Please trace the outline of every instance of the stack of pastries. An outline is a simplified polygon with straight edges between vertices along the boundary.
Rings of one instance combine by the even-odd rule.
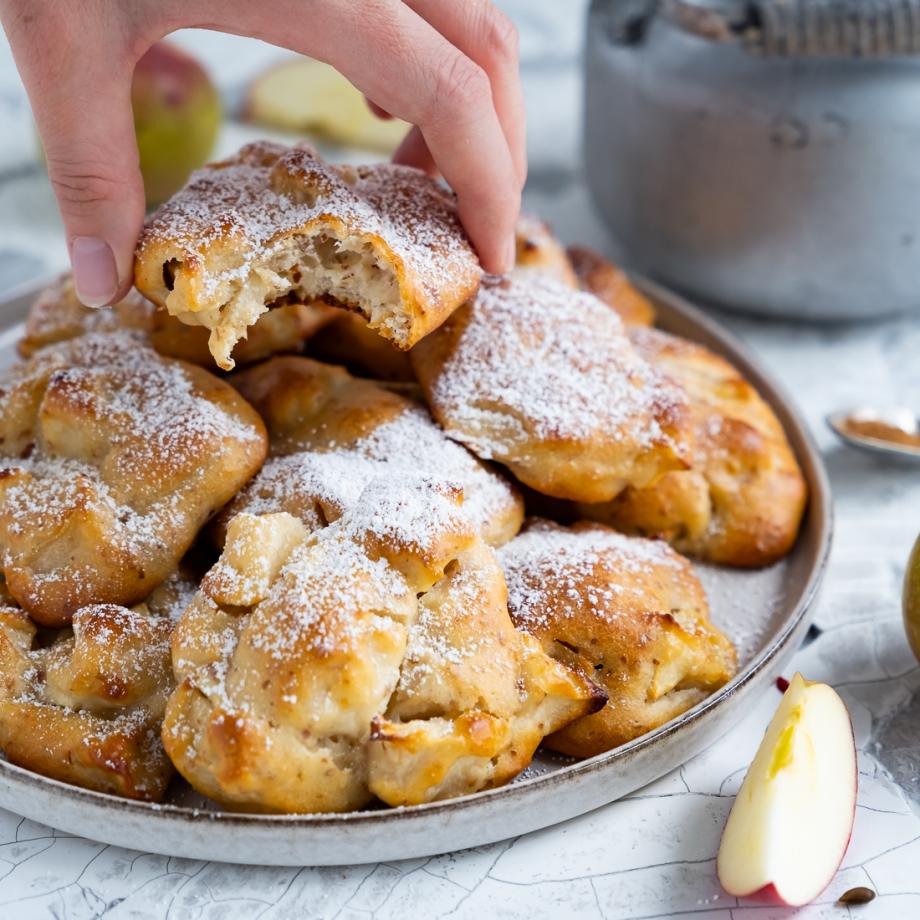
[[[19,348],[22,360],[0,374],[0,749],[13,763],[85,788],[148,801],[160,801],[177,772],[200,793],[230,809],[280,813],[348,811],[376,802],[402,807],[500,786],[522,773],[540,746],[571,757],[591,757],[628,742],[688,710],[731,679],[737,667],[734,645],[712,622],[705,592],[688,557],[732,567],[766,566],[782,558],[795,543],[807,496],[802,474],[776,416],[736,368],[705,348],[653,329],[654,307],[615,266],[585,247],[566,250],[535,218],[521,218],[515,271],[503,278],[485,276],[457,218],[454,199],[443,187],[408,167],[331,167],[308,148],[258,143],[202,170],[151,218],[137,250],[135,291],[110,310],[84,309],[67,278],[42,293],[31,310]]]

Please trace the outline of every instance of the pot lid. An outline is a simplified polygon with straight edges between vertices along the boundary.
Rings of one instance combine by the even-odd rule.
[[[595,0],[594,8],[603,7],[611,16],[611,37],[628,44],[640,41],[650,20],[658,15],[685,31],[712,41],[734,42],[759,55],[771,57],[835,57],[876,58],[920,53],[920,0]]]

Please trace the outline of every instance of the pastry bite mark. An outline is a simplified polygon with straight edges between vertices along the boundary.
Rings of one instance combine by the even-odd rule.
[[[233,516],[242,511],[262,514],[283,511],[298,517],[311,530],[325,526],[356,506],[366,485],[377,476],[399,480],[426,475],[460,484],[463,489],[463,509],[488,543],[496,545],[516,535],[523,519],[523,503],[517,491],[502,475],[486,466],[462,446],[448,439],[431,419],[427,411],[408,398],[370,381],[355,378],[340,368],[301,358],[278,358],[234,376],[233,381],[245,398],[260,412],[268,428],[271,443],[270,457],[261,471],[218,518],[217,539]]]
[[[627,326],[652,326],[655,320],[655,310],[651,301],[634,286],[625,272],[591,248],[583,246],[569,246],[566,251],[571,266],[577,278],[578,287],[594,295],[616,311]]]
[[[450,437],[461,442],[479,457],[504,463],[524,484],[553,497],[586,501],[603,501],[615,497],[628,485],[647,486],[668,470],[688,467],[690,427],[687,399],[682,389],[641,357],[632,346],[616,313],[592,296],[571,290],[537,273],[527,277],[485,280],[476,299],[457,310],[441,328],[412,349],[412,361],[434,416]]]
[[[132,610],[112,605],[94,605],[75,612],[72,627],[38,643],[36,626],[22,610],[8,607],[0,610],[0,749],[11,762],[51,778],[93,790],[146,801],[160,801],[174,770],[158,737],[166,699],[174,687],[169,649],[172,620],[152,614],[144,604]]]
[[[20,355],[28,359],[43,347],[93,332],[111,332],[119,330],[135,330],[144,333],[149,343],[159,354],[212,369],[216,366],[208,347],[209,331],[203,327],[190,327],[154,304],[132,289],[124,300],[106,309],[87,308],[78,300],[71,276],[65,275],[38,295],[27,316],[24,336],[17,345]],[[264,314],[232,351],[233,360],[241,364],[250,364],[275,354],[299,350],[303,343],[339,314],[335,309],[321,304],[307,304],[281,299]]]
[[[41,625],[66,626],[75,610],[96,603],[131,605],[142,600],[172,573],[206,521],[238,491],[262,464],[268,445],[262,420],[233,388],[197,367],[159,357],[137,334],[121,333],[89,335],[40,350],[32,359],[10,369],[0,379],[0,563],[9,593]]]
[[[510,779],[527,764],[542,736],[597,705],[598,690],[581,676],[564,669],[513,629],[508,615],[503,577],[494,557],[461,510],[459,490],[451,484],[424,479],[373,479],[360,502],[330,525],[309,535],[300,520],[283,512],[265,515],[239,514],[230,522],[223,554],[177,626],[171,647],[178,686],[168,704],[162,739],[173,762],[194,788],[230,807],[261,812],[353,811],[376,795],[389,804],[409,804],[469,792]]]
[[[628,489],[609,504],[579,506],[580,513],[629,533],[663,537],[680,551],[718,563],[741,567],[768,566],[788,554],[796,541],[807,498],[806,482],[780,422],[752,385],[729,362],[700,345],[652,329],[636,329],[631,334],[639,353],[683,385],[689,396],[696,434],[690,470],[670,472],[645,489]]]
[[[710,621],[706,595],[689,562],[662,542],[625,536],[600,525],[582,522],[570,528],[537,519],[498,553],[508,584],[510,613],[516,626],[536,638],[549,655],[588,676],[606,690],[610,700],[600,711],[577,720],[548,738],[545,744],[567,755],[587,757],[612,749],[654,729],[687,710],[726,683],[736,671],[736,653],[731,643]]]
[[[477,289],[482,270],[458,219],[454,195],[420,171],[391,164],[352,167],[327,165],[310,149],[262,142],[244,146],[235,156],[195,172],[186,187],[155,212],[139,242],[134,276],[139,291],[186,323],[210,328],[210,348],[220,368],[232,369],[231,349],[276,299],[287,296],[307,303],[317,299],[363,313],[373,330],[404,351],[437,326]]]

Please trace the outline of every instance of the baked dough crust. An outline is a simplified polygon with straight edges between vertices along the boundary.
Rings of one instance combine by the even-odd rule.
[[[650,366],[633,348],[616,313],[589,294],[574,291],[536,272],[526,277],[487,279],[475,300],[457,310],[443,326],[412,349],[412,361],[432,413],[450,437],[463,443],[479,457],[504,463],[524,484],[553,497],[594,502],[612,499],[628,485],[647,486],[668,470],[687,468],[691,433],[686,397],[681,388]]]
[[[231,498],[261,466],[268,446],[263,421],[232,387],[197,367],[158,356],[137,333],[89,334],[48,347],[0,376],[0,562],[8,591],[37,622],[54,627],[66,625],[76,609],[98,603],[132,605],[141,601],[174,570],[208,518]]]
[[[662,725],[693,706],[727,682],[737,670],[733,645],[710,621],[706,595],[689,562],[663,543],[623,535],[597,524],[581,522],[569,528],[537,518],[516,539],[498,551],[508,584],[510,612],[516,626],[537,638],[549,655],[586,675],[605,689],[610,699],[602,710],[577,720],[546,739],[547,746],[571,756],[588,757],[610,750]]]
[[[771,564],[786,555],[795,543],[807,499],[806,483],[781,425],[766,402],[732,364],[702,346],[656,330],[635,330],[631,337],[643,356],[682,384],[689,394],[697,432],[691,470],[668,473],[647,489],[628,489],[607,506],[580,505],[581,515],[606,522],[626,532],[663,537],[682,552],[714,562],[739,567],[755,567]]]
[[[523,213],[518,220],[515,237],[516,253],[514,273],[525,275],[534,271],[550,277],[567,287],[575,289],[579,288],[579,282],[563,246],[554,236],[548,224],[538,217]]]
[[[343,168],[323,163],[312,149],[261,142],[245,146],[235,156],[194,173],[187,186],[155,212],[142,236],[136,253],[135,282],[141,293],[185,322],[210,328],[210,348],[220,368],[232,369],[231,351],[250,325],[278,298],[290,295],[305,302],[321,299],[365,314],[374,330],[404,351],[436,327],[457,307],[476,292],[482,269],[460,225],[453,194],[416,169],[389,164]]]
[[[174,771],[158,736],[166,700],[174,685],[170,661],[169,638],[174,625],[169,617],[155,615],[144,605],[131,610],[112,605],[94,605],[75,612],[71,629],[60,631],[50,643],[36,644],[36,626],[22,610],[12,607],[0,608],[0,749],[11,762],[52,778],[93,790],[146,801],[160,801]]]
[[[454,482],[463,489],[463,508],[488,543],[496,545],[513,538],[523,521],[523,503],[516,489],[501,474],[487,467],[460,445],[448,440],[421,405],[374,382],[353,377],[343,369],[304,358],[280,357],[236,375],[234,383],[265,420],[271,438],[270,458],[260,473],[225,510],[217,523],[223,528],[238,512],[267,513],[285,511],[301,519],[311,530],[322,527],[355,506],[368,482],[378,475],[399,479],[427,475]]]
[[[599,693],[587,680],[557,664],[510,625],[500,567],[460,510],[460,493],[451,486],[426,480],[375,479],[357,506],[326,528],[309,535],[302,522],[289,514],[239,515],[230,523],[224,551],[176,629],[172,657],[179,686],[168,703],[163,741],[176,767],[197,790],[235,809],[272,812],[346,811],[364,806],[375,794],[390,805],[415,804],[507,782],[526,765],[544,734],[597,707]]]
[[[566,251],[572,268],[582,289],[594,295],[617,311],[624,323],[629,326],[651,326],[655,320],[655,309],[650,300],[636,288],[625,272],[591,248],[583,246],[570,246]]]
[[[190,327],[161,309],[132,289],[124,300],[109,308],[93,309],[86,307],[79,301],[70,275],[65,275],[38,295],[27,316],[24,336],[17,345],[20,356],[28,358],[47,345],[76,338],[90,332],[110,332],[123,329],[137,330],[145,334],[151,346],[161,355],[214,369],[215,363],[208,347],[208,330],[203,327]],[[278,302],[260,318],[233,350],[232,359],[241,365],[251,364],[277,353],[299,351],[303,343],[341,312],[325,305]]]

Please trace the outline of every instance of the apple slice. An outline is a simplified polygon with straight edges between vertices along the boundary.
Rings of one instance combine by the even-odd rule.
[[[797,673],[784,695],[735,800],[722,836],[717,863],[718,879],[729,894],[741,897],[756,895],[796,907],[812,901],[828,886],[845,855],[854,822],[857,788],[857,768],[854,735],[848,712],[839,695],[826,684],[807,681]]]
[[[295,58],[276,65],[254,79],[248,88],[242,114],[244,120],[279,130],[297,133],[309,133],[343,145],[392,153],[408,131],[409,125],[397,119],[382,120],[372,113],[363,96],[348,80],[327,64],[308,58]]]

